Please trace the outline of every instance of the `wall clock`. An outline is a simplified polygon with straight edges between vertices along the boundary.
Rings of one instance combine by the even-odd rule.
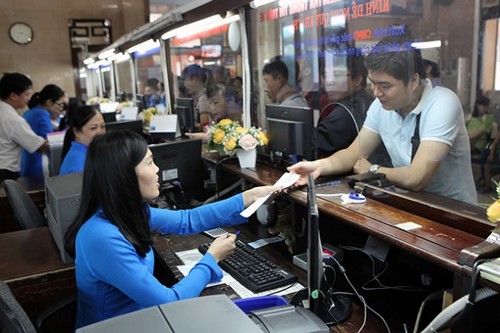
[[[13,24],[12,24],[9,29],[9,35],[12,40],[16,43],[23,45],[29,44],[33,39],[33,30],[28,24],[21,22],[17,22]]]

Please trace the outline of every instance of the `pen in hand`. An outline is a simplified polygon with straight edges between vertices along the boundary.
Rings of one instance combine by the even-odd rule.
[[[238,237],[240,235],[241,231],[239,230],[235,232],[235,235]]]

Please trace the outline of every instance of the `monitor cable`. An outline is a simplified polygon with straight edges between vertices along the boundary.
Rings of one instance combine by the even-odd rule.
[[[219,168],[221,164],[228,160],[234,159],[238,158],[235,155],[233,156],[226,156],[219,160],[217,162],[215,165],[215,193],[214,197],[215,197],[213,201],[217,201],[220,200],[221,194],[219,191]]]
[[[350,280],[347,274],[345,269],[336,258],[332,256],[331,259],[333,259],[336,263],[340,269],[341,272],[353,291],[355,296],[362,302],[364,310],[363,322],[361,326],[357,331],[357,333],[362,332],[363,329],[366,324],[367,316],[367,310],[369,310],[378,317],[383,323],[388,333],[392,332],[391,331],[385,319],[377,312],[369,306],[368,305],[365,300],[363,296],[361,296]],[[338,294],[352,294],[350,293],[335,293]]]

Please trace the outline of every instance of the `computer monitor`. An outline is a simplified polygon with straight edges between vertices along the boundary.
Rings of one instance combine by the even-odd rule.
[[[153,155],[153,160],[159,169],[159,174],[162,193],[167,199],[175,201],[175,205],[179,208],[185,208],[191,206],[193,200],[199,201],[204,200],[204,186],[203,188],[204,175],[203,164],[201,155],[202,147],[202,140],[188,139],[170,142],[148,145]]]
[[[195,124],[194,108],[193,99],[191,98],[176,98],[175,103],[175,112],[178,116],[179,125],[182,135],[187,132],[196,132],[198,131]]]
[[[317,150],[316,129],[314,125],[314,114],[312,109],[308,107],[299,107],[276,105],[266,105],[267,132],[269,139],[269,152],[271,160],[274,164],[289,163],[295,163],[302,160],[315,160],[317,156]]]
[[[116,122],[117,120],[117,113],[115,112],[101,112],[101,113],[106,124],[106,125],[112,122]]]
[[[138,107],[138,111],[140,112],[144,110],[146,107],[146,105],[144,95],[140,94],[136,94],[134,104]]]
[[[315,185],[313,176],[309,173],[308,178],[307,207],[308,211],[308,248],[307,252],[308,272],[308,292],[310,309],[313,313],[318,314],[320,304],[319,300],[321,292],[321,282],[323,274],[322,246],[319,231],[319,213],[316,198]]]
[[[323,255],[322,257],[323,248],[320,235],[319,224],[319,212],[316,198],[315,183],[312,174],[308,174],[307,204],[307,212],[308,216],[307,223],[307,242],[308,246],[307,253],[307,269],[308,283],[307,288],[295,295],[290,302],[295,305],[304,305],[306,299],[309,305],[309,309],[327,324],[339,323],[345,320],[352,312],[352,301],[347,297],[339,294],[329,293],[322,288],[323,274],[324,276]]]
[[[143,128],[143,124],[142,120],[123,120],[121,121],[107,122],[106,125],[106,131],[121,130],[129,130],[136,133],[141,135],[142,137],[144,134]]]

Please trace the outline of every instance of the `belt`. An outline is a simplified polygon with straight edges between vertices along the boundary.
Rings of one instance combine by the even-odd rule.
[[[11,179],[20,177],[18,172],[14,172],[6,169],[0,169],[0,178],[3,179]]]

